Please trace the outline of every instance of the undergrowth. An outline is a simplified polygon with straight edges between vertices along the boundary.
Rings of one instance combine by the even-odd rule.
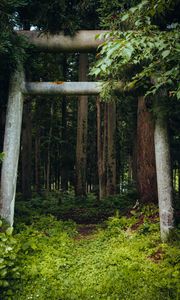
[[[159,232],[159,222],[157,210],[156,206],[147,206],[136,209],[129,210],[126,216],[120,216],[119,211],[116,211],[114,216],[110,218],[101,225],[97,225],[97,230],[87,238],[78,238],[79,236],[76,225],[73,221],[61,221],[51,215],[33,215],[30,226],[21,222],[21,226],[17,229],[15,236],[18,251],[16,261],[19,276],[12,278],[8,287],[4,287],[2,300],[19,300],[38,299],[43,300],[47,299],[52,300],[86,300],[93,299],[126,300],[162,300],[178,300],[180,296],[179,278],[180,260],[180,253],[179,244],[176,237],[168,243],[161,243]]]
[[[0,220],[0,296],[3,292],[5,288],[6,289],[9,287],[10,283],[13,279],[17,278],[19,274],[18,271],[16,259],[17,259],[18,245],[17,241],[12,235],[13,228],[12,227],[8,227],[8,225]]]
[[[32,216],[35,216],[41,214],[51,214],[55,216],[59,219],[64,220],[70,219],[78,223],[84,224],[87,223],[100,223],[105,220],[110,216],[112,216],[117,209],[122,213],[127,210],[128,207],[132,207],[135,203],[137,198],[137,194],[133,190],[125,194],[111,196],[106,198],[101,201],[98,201],[96,196],[90,193],[84,198],[75,196],[73,191],[65,192],[57,192],[59,191],[48,193],[45,192],[40,195],[35,194],[31,200],[24,201],[21,195],[18,195],[16,200],[15,215],[15,223],[24,222],[22,223],[30,224],[32,220]]]

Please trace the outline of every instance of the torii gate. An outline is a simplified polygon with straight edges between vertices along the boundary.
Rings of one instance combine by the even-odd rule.
[[[23,67],[20,65],[11,77],[9,92],[8,106],[7,108],[4,141],[4,149],[5,157],[2,164],[1,181],[0,214],[12,227],[14,218],[14,211],[16,187],[18,162],[19,158],[20,139],[23,107],[23,101],[24,95],[31,94],[51,95],[55,94],[62,95],[98,95],[102,88],[102,82],[29,82],[25,82],[25,77],[23,71]],[[108,31],[96,30],[81,30],[73,37],[66,36],[62,33],[55,35],[47,34],[35,31],[17,31],[17,34],[27,37],[28,41],[42,51],[59,52],[91,52],[96,51],[97,47],[102,43],[102,40],[96,40],[96,35]],[[168,167],[166,162],[170,159],[169,151],[164,151],[165,138],[159,131],[164,125],[161,118],[157,119],[155,126],[155,151],[157,171],[158,194],[160,214],[161,234],[165,237],[173,223],[172,202],[172,195],[170,169]],[[122,90],[123,84],[119,82],[117,88]]]

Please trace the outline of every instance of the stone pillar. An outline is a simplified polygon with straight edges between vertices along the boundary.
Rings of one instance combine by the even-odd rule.
[[[14,212],[15,198],[16,188],[17,174],[19,155],[20,144],[21,128],[22,119],[23,103],[23,95],[21,91],[21,86],[24,79],[24,74],[20,65],[17,70],[12,75],[10,80],[9,93],[8,103],[6,115],[6,121],[4,139],[4,144],[3,151],[5,154],[4,159],[2,164],[1,179],[0,209],[0,216],[8,222],[12,227],[14,218]]]

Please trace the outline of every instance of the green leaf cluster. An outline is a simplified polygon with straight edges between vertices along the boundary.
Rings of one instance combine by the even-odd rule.
[[[171,1],[167,1],[164,6],[165,1],[161,0],[156,3],[153,1],[143,1],[136,6],[129,9],[119,20],[120,24],[124,22],[131,17],[137,20],[131,19],[128,30],[124,31],[114,30],[116,31],[109,32],[101,36],[104,40],[99,49],[98,59],[91,71],[91,75],[93,75],[108,81],[111,86],[113,81],[118,81],[120,80],[125,82],[124,90],[130,90],[136,88],[144,89],[146,95],[152,94],[156,94],[162,87],[167,89],[169,93],[169,96],[176,96],[179,100],[180,96],[179,74],[180,66],[180,44],[179,42],[180,38],[179,27],[178,23],[166,24],[165,30],[162,30],[160,25],[159,27],[154,20],[159,14],[163,15],[165,9],[171,9],[175,7]],[[163,18],[168,22],[165,17]],[[133,30],[130,30],[132,26]]]
[[[17,255],[18,249],[18,244],[16,240],[12,235],[13,228],[6,225],[4,221],[0,220],[0,292],[1,296],[4,292],[8,290],[12,280],[15,280],[18,276],[19,275],[18,268],[16,262]]]
[[[2,161],[5,155],[5,153],[3,152],[1,153],[0,154],[0,161]]]

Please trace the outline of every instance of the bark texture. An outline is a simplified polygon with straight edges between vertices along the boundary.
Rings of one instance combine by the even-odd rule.
[[[87,129],[88,107],[88,97],[86,96],[81,96],[79,97],[78,106],[78,114],[77,135],[76,156],[76,195],[81,196],[86,195],[86,176],[87,154]],[[86,54],[80,54],[79,61],[79,79],[80,81],[87,80],[88,64],[88,55]]]
[[[116,143],[115,139],[116,135],[116,103],[101,103],[99,99],[97,101],[97,142],[98,162],[98,166],[99,188],[99,198],[100,200],[105,197],[116,193]]]
[[[169,141],[168,136],[167,121],[165,116],[160,109],[158,111],[158,99],[156,102],[156,106],[157,116],[155,124],[155,150],[156,160],[157,178],[158,194],[159,208],[160,220],[161,238],[163,242],[167,241],[171,230],[174,226],[174,222],[172,202],[172,186],[171,171],[170,152]]]
[[[32,158],[32,130],[31,109],[31,99],[27,99],[25,103],[24,102],[23,116],[22,137],[22,148],[21,152],[22,156],[22,190],[23,198],[26,199],[30,199],[31,197],[31,192],[32,176],[31,172]]]
[[[97,148],[98,166],[98,170],[99,190],[99,198],[100,200],[104,197],[106,196],[106,169],[105,164],[106,164],[105,160],[105,156],[106,150],[105,152],[104,148],[106,145],[106,141],[107,133],[106,135],[107,130],[107,126],[105,126],[105,130],[103,132],[102,119],[102,105],[105,103],[101,103],[98,97],[96,102],[97,112]],[[103,137],[105,133],[105,142],[103,138]]]
[[[52,132],[53,128],[52,127],[53,116],[54,110],[53,105],[51,102],[50,113],[50,122],[48,138],[47,151],[47,162],[46,179],[46,189],[48,193],[51,189],[51,148]]]
[[[5,153],[5,157],[3,161],[2,167],[1,178],[1,186],[0,209],[0,213],[1,217],[5,219],[11,226],[13,225],[14,215],[15,196],[16,190],[17,172],[19,156],[20,141],[21,129],[22,118],[23,106],[23,96],[21,92],[21,85],[24,80],[23,70],[19,67],[19,69],[15,71],[10,80],[9,95],[7,111],[6,116],[6,120],[4,140],[4,146],[3,150]]]
[[[155,158],[154,139],[154,122],[151,114],[147,109],[144,97],[139,97],[138,102],[137,130],[137,174],[138,188],[140,199],[142,203],[148,203],[152,202],[157,203],[157,191],[156,168]]]
[[[107,114],[108,118],[107,135],[107,196],[110,195],[112,195],[116,193],[116,145],[115,141],[116,133],[116,103],[114,102],[112,102],[107,104]]]
[[[68,165],[68,156],[69,154],[67,150],[69,146],[68,144],[67,137],[67,98],[65,95],[62,100],[62,130],[61,134],[62,142],[61,150],[62,154],[61,173],[61,187],[62,191],[67,191],[68,189],[68,172],[69,174]],[[68,68],[67,62],[67,58],[65,54],[64,53],[63,64],[63,75],[64,79],[66,79]]]
[[[40,128],[38,124],[36,128],[35,145],[35,191],[38,193],[40,193],[41,189],[41,174],[40,170],[41,166],[40,157]],[[46,175],[45,173],[45,177],[46,179]]]

